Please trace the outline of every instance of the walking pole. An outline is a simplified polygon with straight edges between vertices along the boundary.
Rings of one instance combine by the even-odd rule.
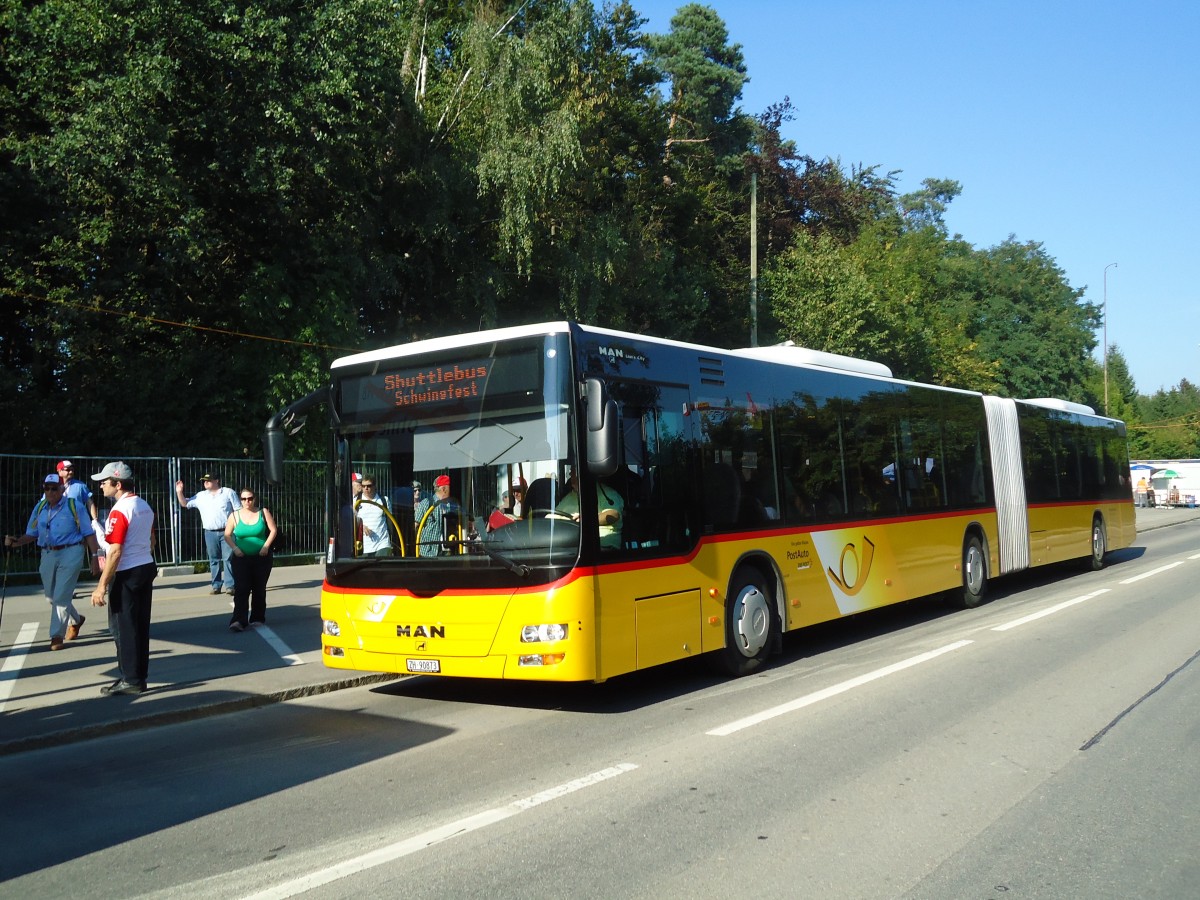
[[[4,551],[5,560],[2,587],[0,587],[0,627],[2,627],[4,602],[7,590],[7,582],[9,571],[9,564],[11,556],[11,549],[5,546]]]

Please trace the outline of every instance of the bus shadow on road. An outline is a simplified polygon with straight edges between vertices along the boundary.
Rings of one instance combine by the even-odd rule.
[[[383,695],[512,708],[550,710],[591,714],[620,714],[668,702],[729,682],[731,677],[718,673],[707,657],[701,656],[619,676],[600,684],[582,683],[526,682],[413,677],[372,687],[372,692]],[[899,635],[937,621],[976,613],[958,605],[951,594],[938,594],[915,599],[790,632],[783,637],[781,654],[771,657],[755,676],[880,638]],[[991,581],[981,610],[999,604],[1015,604],[1031,592],[1058,586],[1069,591],[1072,579],[1079,577],[1081,585],[1089,585],[1116,567],[1141,559],[1145,548],[1134,546],[1108,554],[1103,570],[1089,572],[1085,561],[1076,560],[1030,569]]]
[[[658,666],[652,669],[621,675],[601,684],[497,681],[481,679],[445,679],[418,677],[380,685],[371,690],[376,694],[512,708],[554,710],[594,715],[620,714],[672,701],[730,682],[732,678],[718,671],[707,654]],[[798,662],[806,657],[862,642],[874,637],[921,625],[955,611],[935,598],[923,598],[800,630],[784,636],[782,654],[770,657],[755,675]]]

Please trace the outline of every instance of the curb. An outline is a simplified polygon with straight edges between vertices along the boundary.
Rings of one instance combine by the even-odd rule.
[[[140,717],[104,722],[0,743],[0,756],[64,745],[94,738],[172,724],[261,707],[281,702],[329,693],[350,688],[404,679],[411,676],[377,673],[341,680],[222,700],[197,706],[148,714]]]

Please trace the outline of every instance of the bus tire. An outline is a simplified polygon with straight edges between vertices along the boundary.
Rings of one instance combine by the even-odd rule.
[[[1097,514],[1093,519],[1091,534],[1091,552],[1087,560],[1088,567],[1093,571],[1100,571],[1104,566],[1104,558],[1107,551],[1107,538],[1105,525],[1101,516]]]
[[[987,591],[986,557],[981,540],[976,534],[969,534],[964,543],[962,559],[962,587],[957,597],[958,603],[964,609],[976,608],[982,603]]]
[[[776,642],[778,625],[772,590],[762,571],[751,566],[743,566],[734,575],[727,595],[725,615],[725,647],[714,654],[714,661],[719,671],[732,676],[746,675],[758,669],[765,660]]]

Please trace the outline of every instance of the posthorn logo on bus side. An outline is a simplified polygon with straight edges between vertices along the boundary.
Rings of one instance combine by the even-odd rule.
[[[875,546],[864,534],[861,560],[853,543],[846,543],[839,558],[839,571],[835,572],[832,567],[827,568],[827,572],[843,593],[850,597],[857,595],[867,582],[871,569]],[[847,556],[851,557],[851,572],[854,576],[854,582],[850,583],[847,573]]]

